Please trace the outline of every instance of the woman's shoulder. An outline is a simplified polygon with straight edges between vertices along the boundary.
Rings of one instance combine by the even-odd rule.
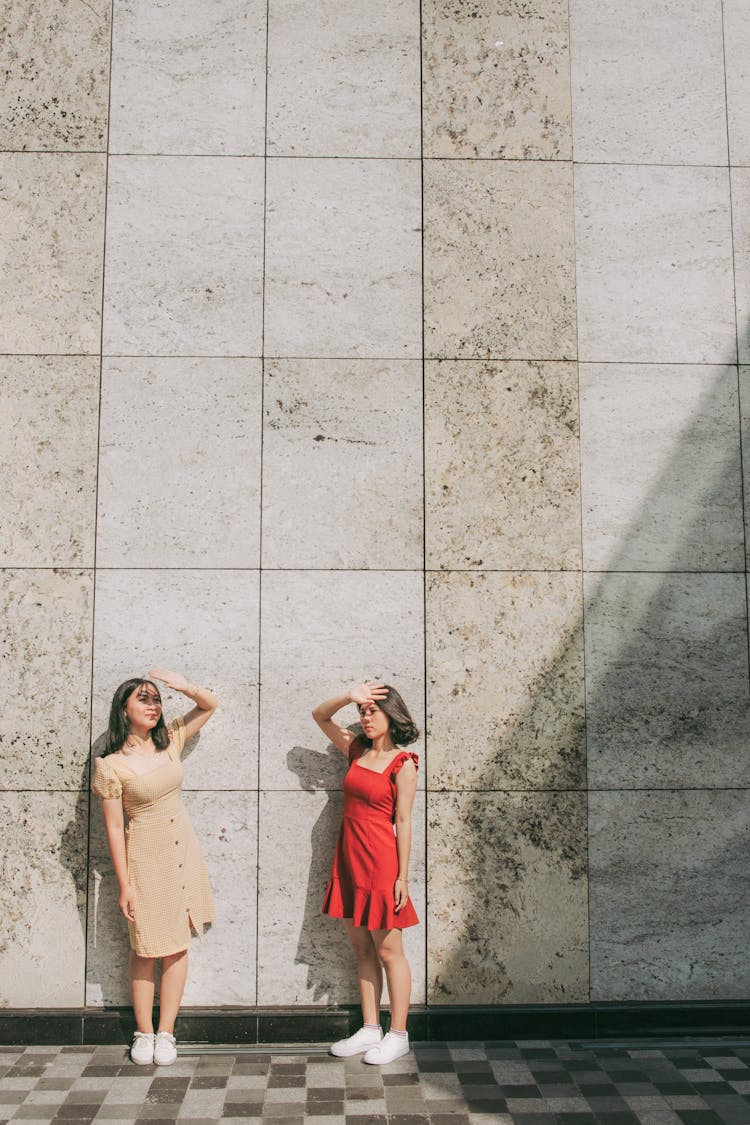
[[[117,772],[116,763],[117,754],[97,757],[94,761],[94,776],[91,787],[96,794],[107,799],[116,798],[122,796],[122,781]]]
[[[393,761],[390,768],[391,777],[395,778],[406,765],[408,773],[412,769],[416,774],[419,764],[419,757],[416,752],[402,749],[398,752]]]

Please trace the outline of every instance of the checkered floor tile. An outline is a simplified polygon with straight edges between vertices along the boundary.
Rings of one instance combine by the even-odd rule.
[[[366,1065],[358,1058],[341,1060],[313,1047],[202,1052],[184,1045],[176,1064],[168,1068],[133,1066],[122,1047],[0,1047],[0,1123],[88,1125],[92,1122],[124,1125],[273,1123],[277,1125],[485,1125],[722,1125],[750,1125],[750,1043],[716,1042],[698,1045],[534,1043],[416,1044],[411,1054],[382,1069]]]

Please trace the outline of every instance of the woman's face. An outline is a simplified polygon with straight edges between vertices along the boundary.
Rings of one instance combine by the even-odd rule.
[[[155,687],[150,684],[142,684],[131,693],[125,705],[125,712],[131,727],[153,729],[156,725],[161,714],[161,698]]]
[[[382,709],[376,704],[371,702],[360,707],[360,720],[365,735],[371,741],[389,732],[389,722],[388,717]]]

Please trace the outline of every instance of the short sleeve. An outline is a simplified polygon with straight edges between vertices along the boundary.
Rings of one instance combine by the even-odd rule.
[[[171,746],[177,751],[177,757],[181,758],[183,753],[186,741],[186,733],[184,721],[182,717],[178,717],[175,719],[171,720],[168,726],[170,737]]]
[[[122,797],[122,785],[112,765],[103,757],[97,757],[95,761],[95,772],[91,787],[93,792],[104,799],[114,799]]]
[[[399,754],[392,767],[390,776],[393,780],[400,771],[407,760],[412,760],[417,770],[419,765],[419,758],[417,754],[413,752],[408,752],[404,751]]]

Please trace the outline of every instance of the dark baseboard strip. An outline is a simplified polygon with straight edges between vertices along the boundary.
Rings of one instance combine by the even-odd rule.
[[[651,1038],[664,1039],[729,1037],[750,1038],[750,1001],[700,1002],[543,1006],[441,1006],[413,1007],[408,1020],[412,1041],[491,1041],[565,1039],[597,1041]],[[175,1032],[182,1043],[239,1045],[329,1042],[355,1031],[361,1017],[358,1008],[203,1008],[183,1009]],[[0,1010],[0,1045],[91,1045],[129,1042],[133,1029],[132,1010],[123,1008],[58,1010]]]

